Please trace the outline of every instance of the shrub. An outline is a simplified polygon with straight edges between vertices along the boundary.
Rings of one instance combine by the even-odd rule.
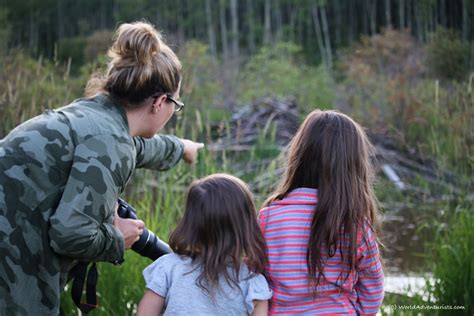
[[[442,79],[449,79],[462,80],[466,78],[469,70],[469,56],[470,50],[468,44],[463,42],[458,34],[452,30],[441,29],[433,34],[431,40],[427,46],[427,64],[434,75]]]
[[[268,96],[285,98],[290,96],[295,97],[304,114],[315,108],[332,108],[334,101],[333,83],[329,74],[325,71],[324,67],[312,67],[305,64],[298,58],[301,52],[301,48],[291,43],[280,43],[273,47],[263,47],[256,55],[252,56],[243,68],[240,74],[237,82],[239,99],[240,103],[245,103]]]
[[[85,60],[84,55],[84,49],[86,41],[85,37],[74,37],[70,38],[66,38],[62,40],[58,44],[57,59],[62,62],[67,62],[70,58],[73,69],[76,70],[83,64]]]
[[[210,55],[208,46],[198,41],[188,41],[178,52],[179,57],[183,66],[183,79],[181,91],[183,101],[191,105],[194,110],[199,110],[205,114],[216,115],[216,120],[220,117],[219,113],[224,109],[223,105],[222,94],[223,85],[218,76],[220,63]]]
[[[473,82],[442,82],[428,77],[421,54],[423,50],[407,32],[387,29],[382,34],[365,38],[342,57],[340,68],[343,73],[338,107],[345,106],[344,110],[376,134],[388,134],[397,137],[399,143],[411,152],[416,152],[421,155],[432,156],[444,167],[457,170],[460,174],[470,176],[474,165],[472,143],[474,139],[472,128],[474,120],[474,100],[472,96]]]
[[[85,46],[82,48],[85,60],[89,62],[93,61],[100,55],[106,53],[109,47],[112,43],[113,32],[109,30],[100,30],[96,31],[86,38],[85,42]]]

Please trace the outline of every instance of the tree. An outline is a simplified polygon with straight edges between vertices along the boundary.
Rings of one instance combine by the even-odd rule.
[[[214,29],[213,21],[212,16],[211,6],[210,1],[212,0],[206,0],[205,4],[206,18],[207,28],[208,38],[209,42],[210,52],[213,57],[217,57],[216,37]]]
[[[231,16],[231,23],[232,27],[231,32],[232,46],[232,57],[234,58],[238,58],[239,54],[239,44],[238,15],[237,4],[237,0],[230,0]]]

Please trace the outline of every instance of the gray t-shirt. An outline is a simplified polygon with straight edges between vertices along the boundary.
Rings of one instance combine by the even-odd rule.
[[[254,309],[253,300],[267,300],[271,298],[272,293],[265,278],[259,274],[249,278],[250,273],[247,267],[243,263],[241,267],[239,282],[240,290],[236,288],[231,288],[222,277],[220,281],[221,290],[215,292],[213,299],[205,292],[197,286],[196,281],[200,273],[200,269],[194,269],[191,263],[191,259],[187,257],[182,257],[176,254],[168,254],[158,259],[143,271],[144,278],[148,289],[165,298],[165,315],[249,315]]]

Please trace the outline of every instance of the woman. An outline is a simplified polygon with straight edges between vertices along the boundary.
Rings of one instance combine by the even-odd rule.
[[[143,231],[144,224],[141,220],[123,219],[116,215],[116,201],[135,169],[141,167],[159,170],[171,168],[182,158],[189,163],[194,161],[201,144],[171,136],[155,135],[184,104],[179,101],[179,92],[182,75],[180,62],[174,53],[162,40],[159,32],[147,22],[120,25],[108,54],[110,59],[106,75],[100,80],[90,80],[89,87],[93,86],[100,92],[91,97],[78,100],[67,106],[53,111],[48,111],[18,126],[0,142],[0,298],[0,315],[59,314],[60,291],[65,285],[68,271],[77,260],[122,263],[125,249],[129,249]]]

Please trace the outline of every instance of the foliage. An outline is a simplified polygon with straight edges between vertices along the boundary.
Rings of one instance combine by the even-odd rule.
[[[199,110],[203,113],[210,112],[214,109],[218,110],[224,108],[221,92],[223,88],[221,79],[219,80],[219,73],[220,65],[217,60],[211,57],[208,50],[208,46],[197,41],[188,41],[179,49],[178,54],[183,67],[183,79],[181,92],[183,100],[193,108]]]
[[[62,62],[67,62],[70,58],[72,66],[76,69],[83,65],[85,61],[84,54],[84,47],[87,40],[83,37],[70,37],[72,38],[67,38],[60,40],[58,44],[57,55],[57,59]]]
[[[474,98],[472,92],[472,81],[459,83],[443,84],[433,79],[428,78],[422,58],[422,50],[408,33],[387,29],[380,35],[364,39],[341,58],[341,65],[339,66],[344,76],[340,89],[349,113],[358,121],[370,129],[372,133],[389,134],[397,137],[398,141],[410,151],[415,151],[423,155],[435,157],[441,165],[456,169],[461,174],[468,176],[472,173],[474,165],[472,144],[474,140],[472,129],[474,118]]]
[[[404,109],[411,106],[405,93],[413,83],[417,81],[424,74],[424,68],[420,61],[420,49],[407,31],[397,31],[387,28],[382,34],[363,38],[342,56],[339,68],[345,78],[342,85],[343,93],[346,97],[350,107],[350,112],[361,122],[366,126],[379,130],[386,128],[388,123],[393,124],[395,129],[401,129],[405,118],[403,114],[410,115],[411,109]],[[389,94],[396,91],[400,93],[399,99],[392,100]]]
[[[5,8],[0,7],[0,54],[5,52],[7,50],[9,35],[10,37],[11,28],[10,24],[8,22],[8,18],[7,20],[8,14],[8,10]]]
[[[317,68],[305,65],[298,57],[301,52],[299,47],[291,43],[280,43],[273,47],[263,47],[260,52],[250,58],[241,72],[238,81],[238,91],[239,99],[243,102],[249,102],[262,97],[272,96],[283,97],[292,96],[296,98],[298,103],[305,113],[310,111],[315,108],[327,109],[333,106],[334,100],[333,83],[329,75],[322,66]]]
[[[6,9],[5,23],[10,29],[5,42],[9,48],[22,47],[37,55],[41,54],[50,58],[54,58],[54,46],[64,38],[86,37],[99,29],[114,29],[119,23],[147,19],[170,34],[176,34],[181,42],[191,39],[210,42],[210,37],[214,38],[218,54],[223,53],[226,41],[239,44],[240,52],[253,51],[262,45],[282,40],[295,42],[303,48],[304,54],[311,62],[320,60],[319,52],[313,23],[312,8],[317,5],[324,9],[327,27],[323,29],[336,49],[357,40],[361,35],[373,34],[387,25],[386,13],[390,15],[391,25],[400,28],[410,27],[419,40],[426,39],[428,33],[440,26],[453,27],[463,32],[465,38],[472,41],[474,34],[469,28],[473,24],[463,18],[472,19],[473,1],[436,1],[432,0],[406,1],[391,0],[381,1],[354,0],[350,1],[304,0],[291,0],[268,1],[264,0],[238,1],[236,7],[229,5],[229,1],[214,1],[208,12],[204,1],[181,1],[178,6],[175,0],[137,0],[133,1],[125,0],[80,1],[70,0],[39,0],[17,1],[0,0],[0,11]],[[6,30],[0,22],[0,34]],[[231,25],[237,25],[237,34],[233,31]],[[221,24],[221,15],[226,24]],[[270,13],[265,19],[265,11]]]
[[[40,113],[46,109],[56,108],[65,105],[82,94],[81,92],[84,82],[82,78],[71,78],[67,67],[43,59],[35,60],[20,52],[7,56],[0,61],[0,67],[3,71],[0,77],[0,116],[2,120],[0,131],[0,139],[14,127],[18,124]]]
[[[86,38],[85,42],[85,46],[83,50],[84,57],[87,62],[90,62],[96,60],[97,56],[101,55],[106,53],[108,49],[112,44],[113,32],[109,30],[100,30],[96,31]]]
[[[439,305],[452,305],[465,306],[465,315],[470,315],[474,310],[474,223],[473,202],[468,202],[465,209],[461,205],[455,209],[455,213],[447,227],[442,231],[438,235],[434,242],[431,255],[433,268],[433,276],[436,280],[434,284],[429,290],[433,300]]]
[[[462,41],[458,33],[453,30],[447,30],[442,28],[432,35],[432,39],[427,46],[427,63],[434,75],[442,79],[450,79],[461,80],[465,79],[469,72],[469,58],[470,48],[468,43]]]

